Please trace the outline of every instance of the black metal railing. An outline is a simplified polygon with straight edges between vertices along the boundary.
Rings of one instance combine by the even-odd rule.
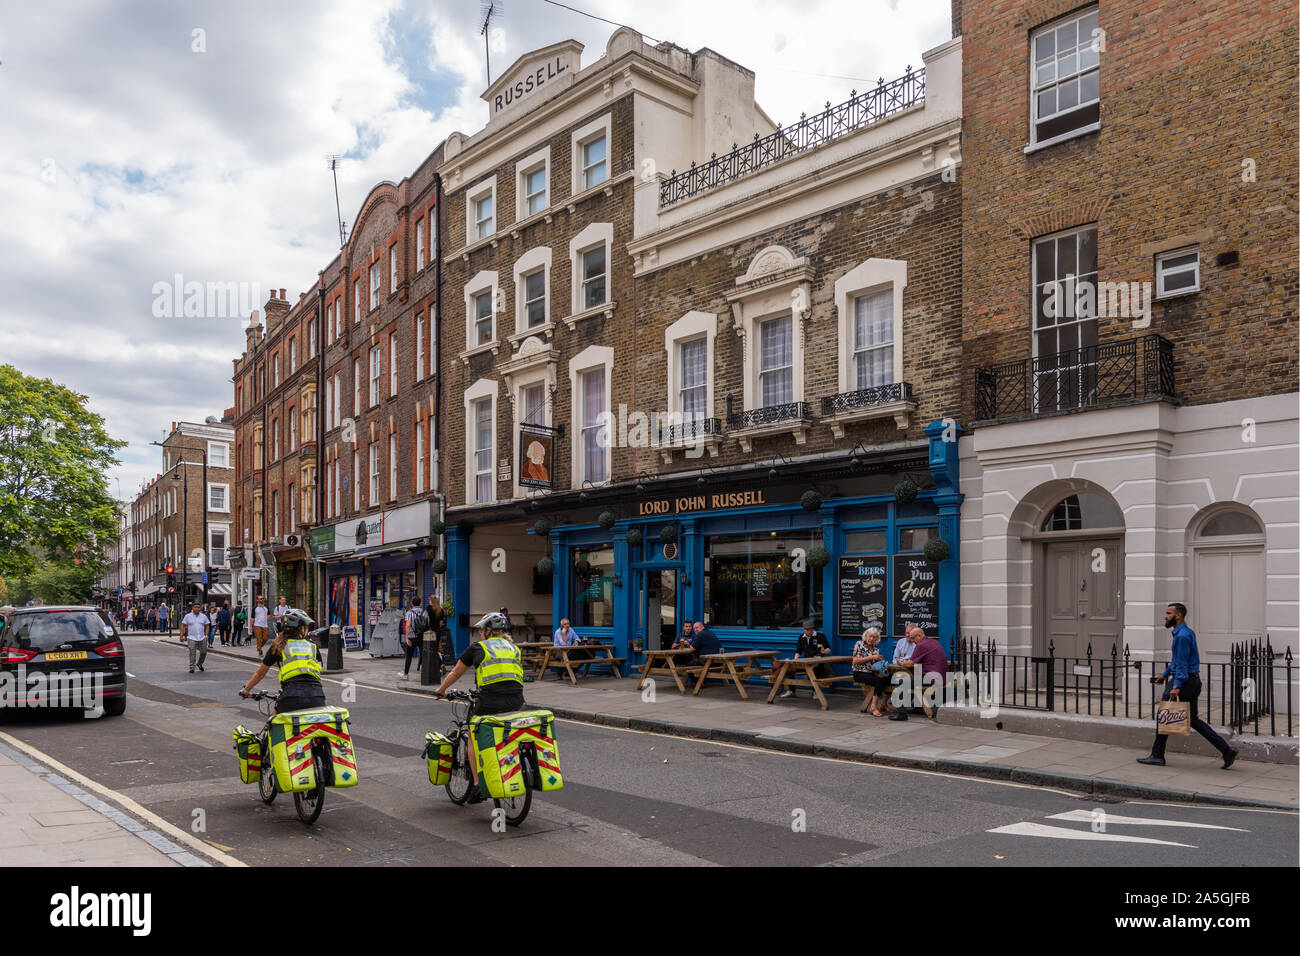
[[[900,382],[866,388],[825,397],[821,401],[822,416],[832,415],[840,412],[912,400],[912,386],[905,382]]]
[[[675,170],[661,185],[660,208],[665,208],[703,192],[737,180],[798,153],[827,143],[925,101],[925,68],[913,71],[909,64],[903,76],[888,82],[880,79],[875,89],[860,93],[854,90],[849,100],[834,106],[828,101],[823,111],[810,117],[805,112],[797,123],[763,137],[756,134],[752,142],[743,146],[734,143],[731,151],[720,156],[715,153],[709,161],[679,172]]]
[[[955,640],[949,668],[965,677],[967,700],[994,702],[1002,706],[1105,717],[1154,718],[1157,703],[1161,700],[1165,687],[1150,680],[1164,672],[1168,662],[1135,660],[1126,645],[1122,654],[1115,643],[1105,654],[1095,655],[1090,643],[1083,657],[1056,657],[1054,642],[1049,642],[1046,656],[1000,654],[994,641],[962,636]],[[1200,662],[1202,689],[1198,702],[1198,714],[1209,723],[1232,728],[1238,733],[1297,736],[1291,649],[1278,654],[1267,637],[1231,645],[1227,662]]]
[[[734,430],[775,423],[809,418],[808,404],[804,402],[791,402],[745,410],[730,414],[727,420],[728,428]]]
[[[690,442],[711,435],[720,435],[722,431],[722,424],[719,418],[703,418],[664,425],[661,429],[661,442],[671,445]]]
[[[1087,347],[976,369],[976,420],[984,421],[1019,416],[1089,408],[1142,397],[1174,398],[1175,392],[1173,345],[1157,333],[1131,340]]]

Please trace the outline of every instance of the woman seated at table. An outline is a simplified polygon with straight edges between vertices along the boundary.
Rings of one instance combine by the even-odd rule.
[[[894,711],[888,705],[888,689],[890,685],[888,674],[888,666],[879,649],[880,634],[877,628],[872,627],[864,631],[862,637],[853,649],[852,674],[855,682],[871,687],[871,691],[861,709],[863,713],[869,711],[873,716],[882,717]],[[881,704],[884,708],[884,713],[880,708]],[[876,703],[878,697],[880,705]]]

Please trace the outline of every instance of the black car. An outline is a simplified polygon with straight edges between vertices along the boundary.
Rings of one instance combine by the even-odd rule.
[[[126,703],[125,653],[120,634],[107,613],[93,606],[47,605],[4,609],[0,623],[0,708],[74,706],[92,709],[100,705],[107,716],[124,714]]]

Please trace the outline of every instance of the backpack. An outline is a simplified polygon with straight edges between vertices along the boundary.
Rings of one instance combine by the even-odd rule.
[[[416,606],[413,618],[411,619],[412,631],[411,635],[413,639],[422,639],[423,633],[431,628],[428,615],[423,606]]]

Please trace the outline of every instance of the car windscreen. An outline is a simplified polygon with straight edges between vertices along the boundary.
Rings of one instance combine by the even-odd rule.
[[[112,630],[94,611],[51,611],[16,615],[12,631],[5,635],[4,643],[22,648],[44,651],[55,649],[64,644],[71,644],[75,647],[94,646],[107,641],[113,636]]]

